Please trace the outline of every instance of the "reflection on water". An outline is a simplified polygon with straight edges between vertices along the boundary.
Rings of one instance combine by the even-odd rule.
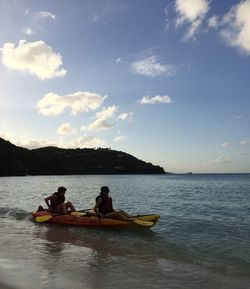
[[[46,251],[50,254],[56,254],[61,252],[65,248],[66,244],[72,244],[81,247],[89,248],[95,252],[95,254],[104,254],[124,256],[134,254],[135,252],[134,248],[129,244],[126,244],[126,239],[130,239],[132,236],[136,239],[149,240],[158,234],[150,230],[141,230],[137,231],[120,229],[94,228],[90,228],[72,227],[49,224],[47,225],[43,225],[43,230],[38,230],[34,232],[34,237],[46,240],[50,242],[45,242],[45,246],[39,249]],[[121,237],[123,236],[124,241],[121,243]],[[138,255],[138,248],[136,248],[136,252]]]

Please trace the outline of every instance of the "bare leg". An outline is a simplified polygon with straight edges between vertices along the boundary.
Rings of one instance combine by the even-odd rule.
[[[119,210],[118,212],[128,218],[135,217],[122,210]]]
[[[66,210],[69,209],[70,209],[71,212],[77,211],[76,210],[72,203],[70,202],[68,202],[64,205],[66,205]]]
[[[132,217],[132,216],[122,211],[116,211],[112,212],[105,214],[105,217],[116,218],[120,219],[127,220]]]
[[[67,212],[65,203],[62,203],[60,204],[56,207],[53,209],[53,212],[60,214],[66,214]]]

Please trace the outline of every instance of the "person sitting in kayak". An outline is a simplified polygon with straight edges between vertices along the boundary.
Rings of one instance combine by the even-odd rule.
[[[101,191],[100,193],[97,197],[95,206],[93,210],[101,217],[108,217],[122,219],[126,219],[126,220],[132,217],[134,217],[125,212],[121,210],[118,211],[114,210],[112,202],[112,198],[109,195],[109,191],[110,193],[109,187],[105,186],[103,186],[102,188],[101,186]]]
[[[45,203],[46,203],[48,207],[48,211],[55,213],[62,214],[66,214],[68,209],[72,212],[76,211],[72,203],[70,202],[65,203],[65,192],[68,190],[64,187],[59,187],[57,192],[46,198],[45,199]]]

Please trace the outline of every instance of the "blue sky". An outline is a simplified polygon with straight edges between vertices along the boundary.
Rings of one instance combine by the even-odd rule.
[[[85,0],[81,1],[51,0],[38,1],[30,0],[0,0],[0,81],[1,85],[0,98],[0,136],[18,145],[29,148],[53,145],[64,148],[107,147],[126,152],[146,161],[163,166],[166,171],[179,173],[186,172],[250,172],[250,4],[250,0],[238,1],[178,0],[174,1],[148,0]]]

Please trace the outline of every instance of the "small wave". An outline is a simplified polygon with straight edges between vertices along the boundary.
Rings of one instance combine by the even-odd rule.
[[[26,219],[30,217],[30,212],[25,211],[19,208],[11,208],[3,207],[5,208],[0,208],[0,217],[5,218],[11,219],[22,220]]]
[[[206,259],[208,260],[202,259],[198,259],[193,261],[193,263],[201,266],[207,269],[214,270],[226,273],[227,275],[242,276],[249,276],[250,271],[250,267],[248,263],[242,261],[234,262],[225,262],[217,260],[212,260]]]

